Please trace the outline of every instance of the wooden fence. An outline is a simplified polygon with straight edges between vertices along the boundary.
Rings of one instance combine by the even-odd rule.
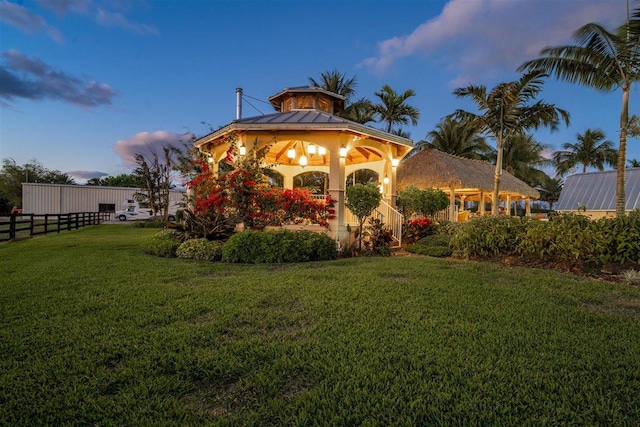
[[[65,230],[77,229],[81,227],[98,224],[109,219],[109,213],[91,212],[76,212],[78,213],[58,214],[16,214],[8,216],[0,216],[0,241],[7,241],[27,237],[55,232],[59,232]]]

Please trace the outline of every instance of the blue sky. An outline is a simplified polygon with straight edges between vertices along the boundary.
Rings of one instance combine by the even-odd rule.
[[[246,0],[224,1],[167,0],[151,1],[117,0],[0,0],[0,158],[12,158],[20,165],[34,158],[48,167],[72,174],[80,184],[88,178],[131,172],[131,155],[165,142],[174,142],[187,132],[202,135],[235,119],[235,87],[242,87],[246,96],[263,100],[287,87],[306,85],[310,76],[319,79],[321,72],[334,69],[358,78],[357,97],[375,98],[374,93],[387,83],[399,93],[411,87],[418,94],[409,101],[422,112],[418,125],[405,127],[415,142],[421,140],[446,115],[460,108],[473,110],[473,105],[450,94],[457,87],[483,84],[490,89],[500,82],[518,79],[517,67],[525,60],[537,57],[542,47],[570,43],[573,31],[587,22],[598,22],[612,29],[625,20],[626,0],[357,0]],[[558,149],[588,128],[601,128],[617,147],[621,92],[604,94],[549,78],[539,98],[571,112],[571,125],[552,134],[545,130],[536,133],[537,140]],[[268,104],[248,99],[260,112],[244,102],[244,117],[273,112]],[[630,140],[627,158],[640,158],[640,141]],[[639,94],[636,86],[631,93],[631,114],[640,114],[636,107]]]

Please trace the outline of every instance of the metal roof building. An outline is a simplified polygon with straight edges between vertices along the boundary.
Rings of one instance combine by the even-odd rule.
[[[616,206],[616,177],[617,171],[594,172],[572,175],[566,178],[564,186],[557,203],[557,210],[561,212],[577,212],[584,209],[585,214],[594,217],[615,216]],[[625,210],[630,211],[640,208],[640,168],[625,169],[625,187],[626,199]]]

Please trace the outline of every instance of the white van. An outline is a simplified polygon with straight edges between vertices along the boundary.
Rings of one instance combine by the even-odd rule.
[[[132,199],[127,199],[123,204],[123,210],[117,211],[116,210],[115,217],[121,221],[134,220],[145,220],[153,218],[155,216],[152,209],[148,208],[141,208],[138,203],[138,202]],[[176,216],[177,206],[175,205],[169,207],[168,221],[176,221]]]

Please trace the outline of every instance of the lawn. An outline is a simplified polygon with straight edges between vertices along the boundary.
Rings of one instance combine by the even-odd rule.
[[[140,242],[157,231],[122,225],[101,225],[0,245],[0,425],[20,426],[109,425],[128,426],[365,425],[369,426],[454,425],[636,425],[640,419],[640,289],[549,271],[426,257],[359,258],[288,265],[231,265],[149,257],[139,251]]]

